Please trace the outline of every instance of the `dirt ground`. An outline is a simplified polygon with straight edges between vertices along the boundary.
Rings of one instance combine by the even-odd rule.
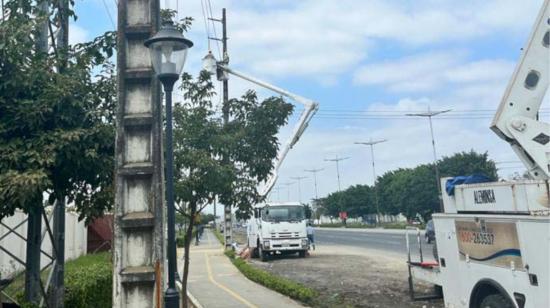
[[[397,255],[375,250],[357,249],[346,246],[323,246],[312,252],[309,257],[302,259],[295,255],[272,258],[268,263],[257,260],[250,261],[253,265],[270,272],[301,283],[314,289],[320,294],[315,307],[357,307],[382,308],[386,307],[399,308],[414,308],[412,307],[440,308],[444,307],[442,300],[418,302],[412,302],[408,294],[407,269],[404,256]],[[425,284],[415,283],[418,292],[427,294],[433,292],[433,287]]]

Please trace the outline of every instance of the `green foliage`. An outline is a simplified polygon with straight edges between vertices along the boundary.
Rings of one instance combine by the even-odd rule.
[[[106,307],[112,307],[112,270],[111,255],[107,253],[87,255],[66,264],[65,279],[66,286],[65,301],[65,306],[79,308]]]
[[[222,203],[236,207],[239,217],[250,215],[252,205],[259,201],[260,197],[256,189],[259,183],[267,179],[273,167],[273,160],[276,156],[279,144],[276,135],[280,127],[285,124],[294,107],[280,99],[272,97],[260,102],[253,91],[249,91],[239,99],[231,99],[228,106],[230,119],[226,126],[211,101],[214,89],[210,74],[203,71],[195,81],[187,74],[182,75],[182,88],[185,94],[185,101],[174,106],[174,146],[176,178],[175,193],[178,204],[188,204],[186,216],[200,212],[200,207],[212,202],[217,195]]]
[[[224,253],[228,256],[233,264],[249,279],[266,287],[287,296],[307,304],[312,304],[319,294],[316,291],[301,284],[293,281],[270,273],[254,267],[242,259],[236,257],[233,251],[229,250]]]
[[[376,187],[361,185],[353,186],[339,193],[333,193],[321,200],[322,212],[331,217],[338,217],[339,212],[347,211],[349,217],[359,217],[376,213],[375,190],[377,190],[379,201],[380,213],[396,215],[401,213],[410,219],[419,214],[425,219],[429,218],[431,214],[439,209],[438,191],[435,179],[435,170],[433,164],[424,164],[413,168],[402,168],[388,172],[377,178]],[[458,153],[449,157],[444,157],[437,163],[442,177],[477,174],[483,174],[497,181],[497,170],[494,162],[489,159],[487,153],[482,154],[472,151]],[[397,224],[394,228],[402,228],[403,226]]]
[[[213,232],[215,236],[218,240],[220,243],[220,244],[224,245],[224,238],[220,231],[218,229],[214,229]]]
[[[67,50],[60,50],[50,53],[35,52],[37,24],[45,19],[54,17],[37,14],[35,3],[10,0],[5,5],[10,16],[0,24],[0,218],[12,215],[17,208],[27,212],[32,208],[42,206],[42,192],[50,192],[50,203],[58,196],[67,196],[70,202],[74,201],[81,218],[89,219],[98,216],[112,205],[112,171],[114,167],[114,108],[116,101],[116,81],[114,77],[114,65],[106,60],[113,54],[116,38],[112,31],[89,43],[72,46]]]
[[[110,253],[93,254],[85,255],[65,263],[65,286],[66,290],[65,297],[65,307],[85,308],[98,307],[112,307],[112,266]],[[22,274],[6,288],[5,292],[12,297],[15,297],[22,307],[32,308],[38,306],[31,303],[25,303],[23,292],[24,286],[24,277]],[[49,273],[45,269],[40,275],[44,284]]]

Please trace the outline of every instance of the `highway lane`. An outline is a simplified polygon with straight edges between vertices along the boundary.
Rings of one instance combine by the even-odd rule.
[[[376,249],[376,250],[385,251],[406,256],[407,252],[406,244],[405,233],[392,232],[390,229],[387,233],[381,230],[370,230],[366,229],[361,231],[355,230],[350,231],[325,229],[317,228],[315,231],[315,240],[318,246],[327,245],[349,246],[357,248]],[[433,244],[426,244],[423,233],[421,237],[423,254],[428,259],[433,259],[432,254]],[[409,234],[409,239],[411,243],[411,250],[414,255],[418,255],[418,247],[416,234]]]

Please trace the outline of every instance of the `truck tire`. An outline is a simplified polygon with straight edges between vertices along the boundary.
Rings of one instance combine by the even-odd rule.
[[[306,256],[306,251],[304,250],[302,250],[298,252],[299,257],[301,258],[305,258]]]
[[[480,305],[479,308],[515,308],[515,305],[509,301],[506,297],[499,293],[495,294],[491,294],[487,296],[482,300]]]
[[[252,248],[251,255],[252,258],[257,258],[259,257],[258,248],[256,247],[257,248]]]
[[[260,247],[262,246],[258,246],[258,253],[261,261],[263,262],[267,262],[269,260],[269,256],[267,252],[264,252],[262,248]]]

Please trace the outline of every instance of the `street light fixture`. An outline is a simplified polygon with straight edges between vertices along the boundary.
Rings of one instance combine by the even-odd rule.
[[[432,121],[432,117],[445,113],[452,111],[451,109],[444,110],[438,111],[432,111],[428,105],[428,111],[423,113],[414,113],[406,114],[406,116],[415,117],[424,117],[429,119],[430,130],[431,134],[434,165],[436,180],[436,186],[438,190],[438,196],[440,208],[440,212],[444,212],[442,197],[442,193],[440,181],[439,167],[438,166],[437,155],[435,141]]]
[[[386,139],[382,139],[373,141],[371,138],[368,142],[355,142],[355,144],[362,145],[370,146],[371,152],[372,163],[373,179],[373,187],[375,194],[375,203],[376,207],[377,215],[376,223],[379,224],[380,218],[379,202],[378,198],[376,182],[375,160],[374,155],[374,145],[388,141]]]
[[[172,122],[172,92],[174,84],[178,80],[184,65],[186,58],[188,49],[192,47],[193,43],[189,40],[185,39],[180,31],[179,31],[171,21],[164,23],[160,31],[144,43],[149,50],[153,68],[163,86],[166,98],[166,184],[168,247],[168,286],[165,292],[164,302],[166,308],[178,308],[180,300],[179,293],[176,288],[175,283],[175,277],[177,269],[177,264],[175,238],[175,214],[173,185],[173,145]]]

